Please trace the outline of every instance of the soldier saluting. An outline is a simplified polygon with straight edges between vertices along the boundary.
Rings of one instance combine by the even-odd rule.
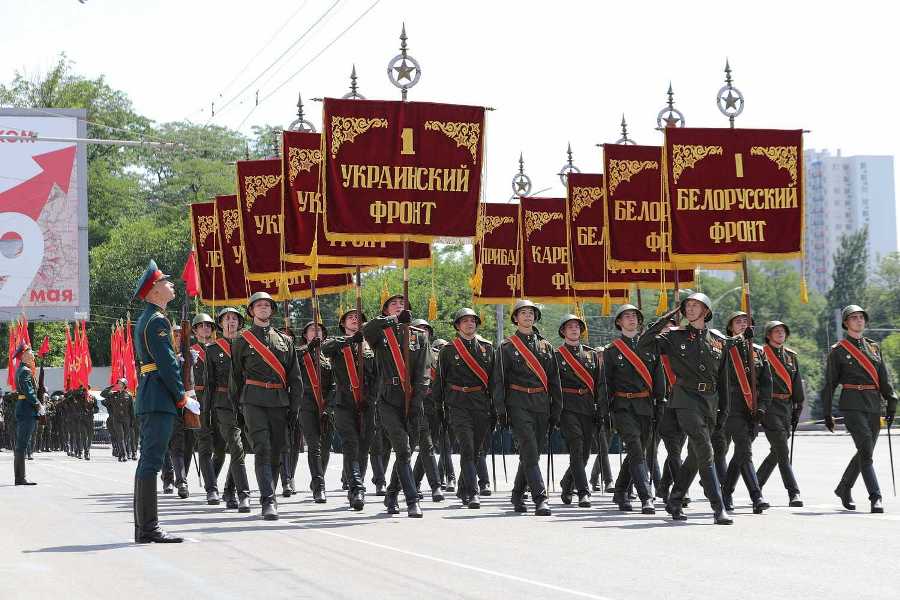
[[[562,406],[562,399],[557,365],[552,345],[538,333],[534,326],[541,318],[539,307],[529,300],[521,299],[514,304],[511,320],[518,330],[502,341],[497,351],[495,375],[492,383],[494,406],[502,425],[510,424],[519,445],[519,464],[511,497],[515,512],[526,512],[524,497],[526,482],[530,488],[537,516],[549,516],[551,512],[539,464],[540,453],[547,442],[548,432],[558,424]]]
[[[190,348],[195,358],[192,365],[194,386],[201,402],[201,428],[195,434],[198,450],[198,460],[209,505],[217,505],[221,502],[218,489],[216,464],[221,465],[224,460],[225,445],[218,433],[214,418],[215,414],[209,401],[210,396],[205,393],[209,366],[208,351],[211,347],[214,322],[211,316],[205,313],[198,313],[191,322],[191,328],[197,340]]]
[[[882,399],[887,402],[886,420],[889,427],[894,419],[898,399],[891,385],[878,343],[862,336],[868,322],[868,313],[858,305],[849,305],[842,310],[842,325],[848,335],[832,347],[827,358],[825,382],[821,396],[823,400],[825,424],[829,431],[834,431],[834,421],[832,407],[834,390],[838,385],[842,386],[839,407],[844,417],[845,426],[852,436],[857,451],[848,464],[835,491],[847,510],[856,510],[850,491],[861,473],[869,495],[872,513],[883,513],[882,498],[873,463],[873,451],[881,429]]]
[[[264,520],[278,520],[275,491],[282,453],[286,442],[287,423],[296,419],[299,410],[303,389],[297,357],[292,339],[272,326],[270,320],[277,307],[271,296],[265,292],[257,292],[250,297],[246,311],[252,319],[251,329],[242,331],[232,344],[232,366],[229,390],[232,405],[241,409],[255,456],[255,470],[260,492],[261,514]]]
[[[330,362],[319,351],[320,343],[328,336],[327,329],[320,323],[310,321],[302,328],[301,335],[305,345],[299,348],[297,353],[304,385],[304,391],[300,405],[299,424],[307,444],[307,456],[311,479],[310,486],[315,503],[326,503],[325,482],[325,474],[329,460],[333,429],[330,418],[331,408],[328,404],[333,386],[333,382]],[[291,479],[282,483],[286,490],[294,491],[293,480],[297,462],[299,449],[291,453],[291,464],[286,472]]]
[[[179,411],[185,408],[199,414],[199,404],[193,391],[185,392],[170,323],[164,313],[165,307],[175,296],[174,286],[167,275],[161,272],[154,261],[150,260],[148,267],[137,283],[134,297],[146,301],[146,306],[135,326],[136,357],[140,364],[141,377],[138,388],[135,410],[140,426],[140,455],[135,474],[134,508],[135,538],[136,543],[180,543],[182,538],[169,535],[159,527],[156,482],[156,475],[161,469],[164,457]]]

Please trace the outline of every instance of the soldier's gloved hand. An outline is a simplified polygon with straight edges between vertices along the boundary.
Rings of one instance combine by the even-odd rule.
[[[744,330],[743,334],[744,338],[748,340],[752,340],[754,335],[753,327],[749,326]]]
[[[834,421],[833,416],[827,414],[824,418],[825,425],[828,430],[833,433],[835,430],[835,425]]]
[[[321,343],[321,339],[317,337],[309,341],[306,346],[309,351],[312,351],[319,347]]]
[[[408,309],[404,309],[398,314],[396,318],[399,323],[407,324],[411,322],[411,313]]]
[[[200,405],[199,401],[197,401],[195,397],[191,397],[189,396],[185,405],[185,409],[196,415],[200,415]]]
[[[793,411],[791,417],[791,432],[796,431],[799,424],[800,412],[796,411]]]
[[[198,362],[200,355],[199,351],[197,349],[191,348],[190,350],[192,358],[192,364],[196,364]]]
[[[349,341],[352,343],[360,343],[364,340],[364,336],[361,330],[359,330],[353,334],[350,338]]]

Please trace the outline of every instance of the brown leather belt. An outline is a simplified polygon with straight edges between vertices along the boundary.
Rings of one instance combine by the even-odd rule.
[[[451,390],[464,393],[469,393],[480,392],[484,391],[484,388],[480,386],[474,386],[468,387],[455,385],[451,384],[450,386]]]
[[[787,394],[775,393],[773,392],[771,395],[773,398],[781,400],[790,400],[792,396],[791,394]]]
[[[521,392],[529,394],[544,393],[545,389],[542,387],[529,387],[521,386],[514,384],[509,384],[510,389]]]
[[[219,386],[215,388],[216,393],[217,392],[226,392],[226,394],[229,390],[230,389],[226,386]]]
[[[675,385],[687,390],[692,391],[712,393],[717,391],[717,387],[715,383],[711,383],[701,382],[694,386],[690,386],[684,383],[680,380],[678,380]]]
[[[589,392],[589,388],[575,388],[563,387],[561,392],[565,393],[577,395],[583,395]]]
[[[878,388],[877,386],[870,384],[863,384],[859,385],[853,384],[842,384],[843,389],[853,390],[858,391],[877,390]]]
[[[247,385],[251,385],[267,389],[284,389],[284,385],[280,383],[272,383],[266,382],[250,379],[246,379],[245,382]]]
[[[622,398],[632,399],[635,398],[647,398],[651,395],[648,390],[645,390],[640,392],[624,392],[618,391],[614,392],[614,396]]]
[[[195,385],[194,388],[195,391],[203,391],[205,390],[205,386],[203,385]]]

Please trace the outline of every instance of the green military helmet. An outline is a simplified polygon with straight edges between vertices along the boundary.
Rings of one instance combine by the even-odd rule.
[[[567,323],[574,320],[578,322],[580,327],[580,331],[582,335],[583,335],[587,328],[586,322],[580,317],[574,314],[570,313],[562,316],[559,326],[558,331],[559,337],[564,338],[563,329]]]
[[[524,308],[532,308],[535,314],[535,323],[539,322],[541,318],[541,312],[537,305],[528,299],[518,299],[514,305],[511,315],[511,321],[513,324],[517,324],[516,319],[516,315],[518,311]]]
[[[205,313],[198,313],[193,319],[191,323],[191,330],[195,329],[199,324],[208,323],[212,328],[215,324],[212,318],[209,314]]]
[[[390,296],[383,302],[381,310],[382,314],[385,315],[387,314],[387,308],[391,301],[397,299],[404,300],[405,296],[402,294],[394,294]]]
[[[340,317],[339,322],[339,326],[344,330],[344,324],[347,317],[354,313],[358,314],[359,319],[361,324],[367,321],[366,314],[360,311],[355,308],[351,308],[343,313]]]
[[[767,340],[770,334],[770,333],[774,328],[779,326],[783,327],[785,331],[786,337],[790,337],[790,330],[787,324],[781,321],[773,320],[766,323],[764,327],[764,336]]]
[[[263,300],[268,301],[271,305],[274,314],[277,310],[277,305],[274,299],[266,292],[261,291],[255,293],[250,297],[246,306],[246,311],[249,316],[252,316],[252,308],[255,302]]]
[[[641,310],[637,307],[631,304],[626,303],[619,306],[614,316],[614,324],[616,328],[621,331],[621,327],[619,323],[619,319],[625,312],[630,310],[634,311],[637,315],[639,323],[639,326],[643,324],[644,320],[644,316]]]
[[[726,322],[726,334],[730,336],[733,335],[731,325],[732,321],[736,318],[740,316],[745,316],[749,317],[750,322],[750,326],[755,326],[755,321],[749,314],[744,311],[736,310],[731,313],[728,318]]]
[[[433,351],[437,352],[441,350],[445,346],[449,343],[446,339],[441,338],[437,338],[432,344]]]
[[[429,332],[429,336],[434,336],[434,330],[430,323],[426,319],[418,318],[411,321],[410,326],[414,327],[427,330]]]
[[[869,320],[869,315],[861,306],[857,305],[848,305],[841,311],[842,328],[846,330],[846,321],[849,316],[853,314],[858,312],[863,314],[866,324],[868,324]]]
[[[311,320],[305,324],[301,330],[301,337],[305,337],[307,330],[311,327],[318,325],[321,329],[323,338],[328,338],[328,333],[327,329],[323,323]]]
[[[243,315],[238,310],[233,307],[225,307],[219,311],[216,317],[216,323],[219,329],[223,329],[222,326],[222,320],[225,314],[234,314],[238,318],[239,322],[238,329],[244,328],[245,319]]]
[[[685,307],[688,300],[694,300],[700,302],[708,309],[708,313],[703,321],[708,322],[712,319],[713,312],[712,309],[712,303],[708,296],[700,292],[696,292],[682,300],[680,304],[680,309],[683,315],[685,312]]]
[[[480,316],[473,309],[468,307],[460,308],[454,315],[453,324],[454,328],[458,329],[459,321],[463,318],[467,316],[474,317],[476,322],[477,326],[480,326],[482,322]]]

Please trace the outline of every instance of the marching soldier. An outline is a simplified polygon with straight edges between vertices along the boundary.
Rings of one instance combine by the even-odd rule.
[[[842,310],[842,326],[846,332],[846,337],[831,348],[826,365],[825,383],[822,393],[825,423],[830,432],[834,432],[834,421],[832,408],[834,389],[841,384],[842,389],[838,407],[844,417],[844,425],[851,435],[857,450],[845,470],[835,492],[847,510],[856,510],[850,491],[861,473],[868,492],[872,513],[883,513],[882,498],[873,463],[873,452],[881,428],[882,398],[887,402],[885,418],[889,428],[894,421],[898,400],[890,381],[879,345],[863,335],[869,319],[866,311],[858,305],[849,305]]]
[[[765,326],[765,343],[764,350],[771,368],[773,385],[772,400],[763,420],[765,434],[770,444],[770,452],[757,470],[758,486],[763,487],[777,464],[783,483],[789,494],[789,507],[802,507],[803,503],[790,461],[788,439],[798,425],[805,398],[802,380],[800,375],[798,354],[784,345],[790,334],[788,326],[780,321],[769,321]]]
[[[232,344],[232,368],[229,390],[232,405],[239,407],[243,414],[255,456],[255,470],[260,492],[261,513],[264,520],[278,520],[278,515],[275,494],[282,453],[285,447],[287,424],[297,419],[303,393],[303,386],[296,351],[292,339],[271,326],[270,320],[277,307],[270,295],[264,292],[257,292],[250,297],[246,312],[252,319],[251,329],[242,331]]]
[[[757,434],[758,426],[764,421],[771,402],[772,382],[769,365],[762,347],[752,343],[753,319],[744,311],[735,311],[730,315],[726,325],[726,333],[730,336],[742,336],[742,341],[729,349],[725,368],[729,370],[728,389],[719,389],[729,403],[728,416],[724,426],[719,425],[723,444],[716,451],[716,459],[723,463],[732,439],[735,447],[733,456],[722,479],[723,499],[726,510],[733,511],[733,493],[739,477],[743,478],[751,498],[754,514],[760,514],[771,506],[763,498],[752,460],[752,443]],[[753,398],[751,380],[751,368],[755,369],[757,397]],[[754,366],[750,368],[751,347]]]
[[[628,490],[632,482],[642,503],[642,514],[655,514],[646,457],[646,448],[652,445],[653,432],[655,425],[655,401],[665,396],[655,338],[668,323],[668,319],[659,319],[642,334],[643,314],[638,308],[630,304],[622,304],[617,311],[614,320],[616,328],[620,330],[622,335],[605,348],[603,358],[606,387],[606,396],[599,396],[600,414],[605,421],[609,416],[611,402],[614,425],[625,445],[627,456],[616,482],[613,500],[623,512],[632,510],[628,497]]]
[[[100,394],[104,398],[103,403],[106,407],[109,414],[107,424],[113,443],[118,462],[126,462],[129,456],[127,441],[131,424],[130,421],[131,405],[133,401],[131,396],[127,389],[127,382],[126,378],[120,378],[117,383],[104,389]]]
[[[574,489],[578,493],[578,507],[587,508],[591,506],[589,485],[585,469],[590,455],[594,426],[599,416],[598,399],[605,396],[607,392],[602,374],[603,355],[580,342],[587,329],[585,321],[576,315],[567,314],[562,317],[558,331],[564,342],[556,351],[563,402],[560,425],[568,447],[570,456],[569,465],[561,481],[561,501],[567,505],[571,503]]]
[[[494,405],[501,426],[510,425],[518,442],[520,459],[511,498],[515,512],[527,512],[524,497],[526,483],[529,485],[537,516],[549,516],[551,512],[539,464],[540,453],[548,441],[548,434],[558,424],[562,406],[562,399],[557,366],[552,345],[540,335],[534,326],[540,320],[541,314],[537,305],[526,299],[520,299],[514,304],[511,320],[518,330],[502,341],[497,351],[497,367],[492,384]]]
[[[714,512],[714,523],[728,526],[734,521],[724,508],[719,480],[715,469],[710,434],[717,421],[724,423],[727,416],[728,406],[724,396],[717,393],[724,378],[725,354],[733,342],[706,327],[712,317],[711,302],[705,294],[695,293],[681,301],[679,309],[689,322],[685,328],[674,328],[656,336],[658,351],[668,359],[674,381],[669,406],[675,413],[679,426],[687,435],[689,443],[688,459],[679,471],[677,479],[669,496],[666,508],[674,520],[686,520],[682,507],[682,501],[698,470],[702,486]]]
[[[146,301],[146,307],[135,325],[136,357],[140,363],[141,380],[139,384],[135,411],[140,423],[140,456],[135,474],[135,497],[134,501],[135,541],[139,543],[180,543],[182,538],[169,535],[159,527],[157,504],[156,475],[162,467],[163,457],[180,410],[185,408],[199,414],[199,404],[193,392],[186,392],[183,385],[170,324],[164,313],[165,307],[175,296],[174,287],[169,278],[158,269],[155,261],[150,260],[148,267],[137,283],[134,297]]]
[[[198,460],[209,505],[217,505],[221,502],[218,489],[216,464],[221,465],[224,460],[225,446],[224,439],[219,435],[217,426],[214,421],[215,413],[206,393],[208,362],[208,350],[212,342],[212,334],[215,323],[210,315],[201,312],[192,319],[191,327],[197,342],[190,347],[196,358],[193,363],[192,372],[196,392],[201,403],[201,429],[194,434],[198,448]]]
[[[434,373],[437,354],[432,347],[434,335],[434,330],[428,321],[424,319],[414,319],[410,325],[425,332],[426,346],[426,365],[427,381],[422,396],[422,413],[418,414],[418,435],[415,440],[419,449],[413,471],[415,484],[418,491],[423,476],[426,478],[432,491],[432,502],[441,502],[445,499],[440,484],[438,469],[434,453],[434,440],[438,438],[439,433],[444,416],[436,411],[432,395]]]
[[[677,477],[681,466],[681,457],[686,438],[684,432],[679,428],[675,411],[668,406],[668,402],[662,402],[657,407],[657,422],[658,439],[662,441],[666,451],[666,458],[661,469],[654,468],[655,477],[654,484],[659,496],[665,504],[668,500],[669,490]],[[661,361],[666,379],[666,399],[671,398],[672,388],[675,377],[671,370],[667,357],[661,355]],[[670,316],[661,331],[665,332],[679,324],[676,316]],[[655,461],[657,454],[657,446],[649,449],[648,453]],[[689,500],[686,496],[682,503],[684,507]]]
[[[223,498],[227,509],[236,509],[242,513],[250,513],[250,489],[245,464],[245,451],[242,438],[242,429],[243,417],[238,408],[233,404],[229,395],[229,384],[231,372],[232,347],[244,322],[244,318],[239,311],[231,307],[226,307],[219,311],[215,321],[223,336],[207,347],[205,394],[204,406],[213,414],[212,420],[218,429],[219,436],[225,441],[230,458],[229,471],[224,488]]]
[[[16,486],[23,485],[37,485],[27,480],[25,463],[26,455],[37,421],[41,406],[34,377],[35,365],[35,358],[31,348],[28,344],[21,342],[14,352],[13,357],[21,359],[15,374],[17,397],[15,410],[16,418],[16,436],[14,454],[14,482]]]
[[[382,389],[378,410],[382,426],[395,452],[394,466],[384,502],[389,514],[399,514],[398,496],[401,485],[406,500],[408,517],[419,518],[423,516],[418,500],[410,461],[411,453],[410,440],[417,427],[416,414],[427,381],[425,376],[426,362],[426,345],[424,332],[408,327],[411,317],[403,295],[393,295],[383,303],[381,314],[363,325],[364,337],[374,352]]]
[[[432,393],[435,411],[439,418],[449,412],[449,418],[460,449],[460,476],[458,493],[464,505],[471,509],[480,509],[480,495],[484,490],[478,483],[476,460],[496,420],[496,416],[490,395],[490,386],[494,365],[494,351],[491,343],[477,335],[477,329],[481,324],[481,319],[472,308],[462,308],[455,313],[453,324],[458,336],[451,342],[443,346],[438,354]]]
[[[330,361],[321,355],[320,348],[323,339],[329,337],[326,328],[320,323],[310,321],[302,328],[301,335],[305,344],[297,350],[300,365],[304,391],[300,405],[299,424],[307,445],[307,456],[311,479],[310,486],[315,504],[327,502],[325,488],[325,475],[329,460],[333,434],[333,425],[331,421],[332,409],[329,405],[333,387],[333,380]],[[282,482],[286,494],[288,488],[293,492],[293,479],[300,448],[296,448],[291,458],[290,483]]]
[[[169,444],[168,454],[169,458],[163,475],[164,485],[164,493],[170,493],[172,482],[174,484],[178,497],[186,500],[190,495],[187,475],[189,470],[194,447],[194,432],[185,428],[182,419],[176,419]],[[182,336],[187,332],[182,332],[180,325],[173,325],[173,339],[175,351],[180,366],[184,359],[180,354]]]
[[[363,338],[361,326],[366,316],[354,308],[341,314],[339,325],[344,335],[327,338],[322,345],[322,353],[330,361],[335,384],[334,401],[334,413],[335,425],[343,444],[343,471],[347,480],[349,502],[353,510],[363,510],[365,503],[365,473],[371,439],[375,430],[375,399],[377,394],[376,385],[375,356]]]

